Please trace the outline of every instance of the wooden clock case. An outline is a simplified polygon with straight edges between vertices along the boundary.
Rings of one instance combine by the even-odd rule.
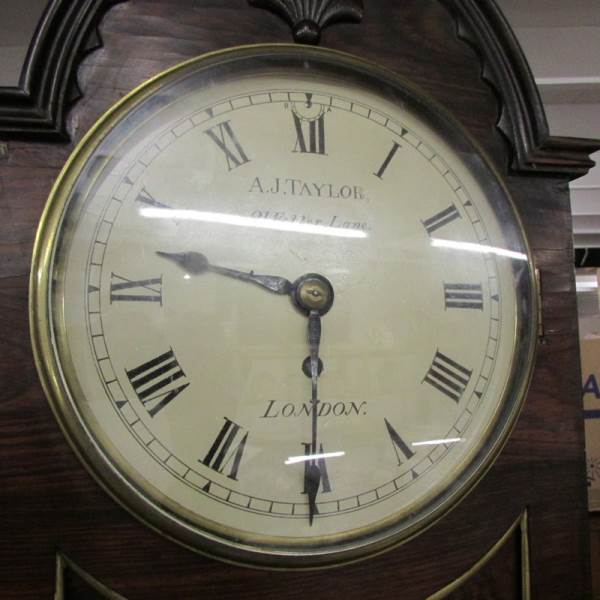
[[[550,137],[536,86],[516,40],[493,0],[364,0],[297,2],[282,0],[136,0],[125,1],[52,0],[36,43],[47,50],[30,54],[30,87],[19,95],[0,92],[0,438],[1,515],[0,592],[3,598],[159,598],[403,598],[578,599],[589,596],[587,513],[576,308],[568,182],[591,168],[590,154],[600,147],[599,141]],[[297,39],[348,52],[387,67],[413,81],[457,118],[487,153],[512,193],[532,248],[541,288],[541,331],[533,381],[519,421],[500,457],[475,490],[456,508],[416,538],[384,554],[352,565],[319,571],[264,571],[222,563],[187,550],[141,524],[102,490],[76,458],[59,429],[38,382],[29,342],[28,287],[31,251],[37,225],[50,188],[77,141],[110,105],[149,77],[181,61],[209,51],[244,44],[291,41],[292,31]],[[103,46],[98,50],[98,23]]]

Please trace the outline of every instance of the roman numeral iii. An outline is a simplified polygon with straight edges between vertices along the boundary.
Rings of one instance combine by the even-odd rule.
[[[141,280],[131,280],[111,272],[110,297],[110,303],[121,301],[144,302],[158,302],[162,307],[162,274],[160,277]]]
[[[293,152],[300,153],[306,153],[324,155],[326,154],[325,145],[325,125],[324,114],[321,114],[318,118],[311,120],[302,119],[295,113],[292,112],[297,139]]]
[[[468,385],[472,371],[464,367],[441,352],[437,351],[434,357],[432,364],[423,380],[453,400],[458,403],[462,394]]]
[[[212,445],[203,459],[199,461],[208,467],[220,473],[229,466],[229,471],[228,478],[237,480],[238,471],[248,437],[248,431],[244,435],[240,426],[224,416],[225,422]]]
[[[478,284],[448,284],[444,283],[444,294],[445,308],[472,309],[476,309],[483,310],[483,296],[482,285]]]
[[[189,383],[176,384],[181,379],[186,376],[178,363],[172,349],[130,370],[126,370],[127,376],[136,394],[152,418],[163,409],[187,387]]]
[[[230,171],[250,161],[233,131],[230,121],[225,121],[203,131],[223,152],[227,162],[228,170]]]

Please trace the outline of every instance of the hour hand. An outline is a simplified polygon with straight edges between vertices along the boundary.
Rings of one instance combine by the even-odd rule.
[[[293,289],[293,285],[290,281],[283,277],[268,275],[258,275],[253,272],[244,272],[215,265],[212,265],[204,254],[197,252],[191,252],[171,253],[156,251],[157,255],[175,262],[190,274],[200,274],[206,272],[212,272],[236,279],[256,284],[274,293],[285,295],[289,294]]]

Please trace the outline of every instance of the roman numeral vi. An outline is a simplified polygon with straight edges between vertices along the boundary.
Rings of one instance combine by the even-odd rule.
[[[322,456],[316,460],[317,465],[321,474],[321,486],[322,492],[330,492],[332,490],[326,464],[325,458]],[[306,489],[307,473],[311,460],[304,460],[304,467],[305,468],[304,479],[305,485],[302,493],[305,494],[309,492]],[[303,442],[304,450],[304,456],[309,457],[312,453],[312,444]],[[323,445],[321,443],[319,449],[319,454],[324,455]]]

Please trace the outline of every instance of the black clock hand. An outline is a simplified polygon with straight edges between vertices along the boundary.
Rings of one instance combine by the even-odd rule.
[[[203,253],[193,252],[171,253],[158,251],[156,253],[160,256],[166,258],[175,262],[191,274],[200,274],[206,272],[212,272],[236,279],[253,283],[262,287],[274,293],[285,295],[289,294],[293,291],[294,287],[290,281],[283,277],[267,275],[257,275],[252,272],[244,272],[211,264]]]
[[[309,503],[309,521],[311,526],[316,512],[316,499],[320,484],[321,474],[316,457],[317,452],[318,398],[318,372],[319,350],[321,335],[321,322],[319,313],[316,309],[309,312],[308,335],[310,354],[310,369],[312,389],[312,427],[311,450],[312,457],[305,472],[305,487],[307,491]]]

